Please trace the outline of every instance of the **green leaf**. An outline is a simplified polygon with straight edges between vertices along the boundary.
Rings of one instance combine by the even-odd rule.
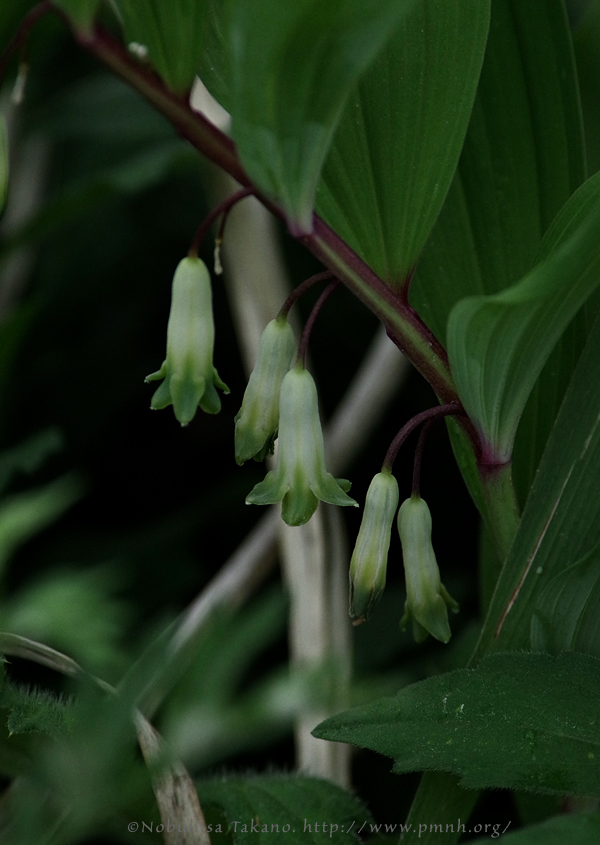
[[[200,781],[197,785],[201,805],[216,804],[222,806],[229,821],[235,845],[267,845],[284,841],[293,845],[316,845],[320,843],[344,843],[358,841],[356,820],[369,820],[369,813],[358,799],[328,781],[292,775],[271,775],[265,776]]]
[[[96,14],[100,4],[100,0],[55,0],[57,6],[63,10],[69,17],[77,29],[88,31],[91,29]]]
[[[310,232],[316,190],[324,160],[348,94],[402,18],[412,7],[415,0],[300,0],[285,4],[277,0],[234,0],[228,29],[232,74],[232,102],[233,134],[243,163],[250,177],[261,191],[280,202],[295,233]]]
[[[538,654],[511,653],[488,656],[474,670],[458,670],[411,685],[396,695],[330,718],[312,732],[319,738],[352,743],[395,758],[394,772],[441,770],[459,775],[464,788],[500,787],[550,793],[596,795],[600,790],[600,724],[596,716],[598,697],[600,693],[600,661],[588,656],[569,653],[556,657]]]
[[[557,214],[585,178],[582,128],[572,44],[563,2],[555,0],[493,0],[489,35],[478,91],[457,173],[431,237],[425,249],[410,290],[411,302],[441,341],[445,342],[448,316],[454,305],[467,295],[496,293],[515,283],[531,269],[544,234]]]
[[[196,0],[143,0],[116,0],[116,5],[122,17],[126,38],[129,43],[137,45],[138,50],[147,51],[147,59],[170,88],[183,94],[190,89],[197,71],[202,53],[207,22],[207,4]]]
[[[9,710],[7,725],[10,734],[18,734],[34,732],[43,733],[53,737],[66,735],[72,727],[75,719],[71,700],[60,699],[48,691],[37,689],[30,689],[5,681],[0,692],[0,708]]]
[[[569,650],[586,653],[600,658],[600,548],[596,547],[580,561],[567,567],[549,580],[536,601],[531,621],[531,645],[534,650],[554,654]]]
[[[585,177],[583,139],[576,72],[569,27],[563,3],[556,0],[493,0],[490,30],[479,87],[459,167],[437,223],[423,253],[410,289],[410,302],[444,345],[448,316],[454,305],[465,296],[496,293],[519,281],[531,268],[546,228]],[[523,504],[585,336],[583,330],[576,327],[568,330],[538,382],[518,430],[512,473]],[[468,480],[470,490],[476,499],[479,482],[476,471]],[[466,470],[465,460],[457,454],[462,471]],[[457,451],[457,436],[453,435],[453,446]]]
[[[64,446],[64,439],[60,431],[52,426],[28,438],[14,447],[0,452],[0,493],[4,492],[15,474],[22,473],[33,473],[52,455],[60,451]]]
[[[596,845],[598,838],[598,832],[600,825],[600,812],[582,814],[567,814],[551,818],[543,822],[512,833],[508,833],[502,836],[503,845],[565,845],[565,843],[577,843],[577,845]],[[470,845],[489,845],[490,837],[486,836],[472,841]],[[503,826],[499,824],[498,829],[502,830]],[[493,828],[496,832],[496,824]]]
[[[317,211],[384,280],[395,288],[410,275],[441,208],[455,170],[465,136],[480,73],[489,25],[489,1],[473,0],[448,4],[446,0],[424,0],[410,11],[349,98],[329,153],[317,197]]]
[[[600,319],[597,319],[576,369],[542,459],[509,556],[499,578],[479,647],[479,654],[490,648],[529,648],[533,614],[540,615],[545,625],[550,619],[556,633],[555,646],[568,648],[583,645],[578,633],[580,624],[588,637],[593,635],[593,619],[588,614],[587,602],[594,599],[594,567],[597,560],[595,551],[600,541],[600,499],[598,495],[598,477],[600,473],[600,393],[597,386],[600,382]],[[565,579],[559,576],[573,566],[568,590],[560,595]]]
[[[59,516],[79,499],[83,493],[81,480],[73,476],[65,476],[42,487],[26,491],[4,499],[0,505],[0,576],[7,561],[17,548],[40,531],[57,520]]]
[[[204,42],[204,48],[201,54],[198,69],[199,77],[212,95],[227,111],[231,111],[231,70],[227,45],[227,28],[226,5],[220,0],[205,0],[207,21]]]
[[[541,255],[549,255],[517,284],[498,294],[464,298],[453,309],[448,322],[448,349],[451,368],[461,400],[482,438],[486,457],[496,463],[510,460],[518,422],[536,380],[561,334],[600,281],[600,246],[597,235],[600,218],[600,180],[596,175],[591,185],[585,185],[574,195],[561,212],[559,221],[547,235],[551,245],[542,244]]]

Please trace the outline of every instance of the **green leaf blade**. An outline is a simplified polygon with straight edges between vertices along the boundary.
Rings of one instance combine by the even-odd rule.
[[[455,170],[465,136],[481,68],[489,24],[489,3],[469,1],[453,5],[440,0],[425,0],[410,11],[349,98],[328,157],[319,189],[317,208],[322,216],[390,286],[397,287],[412,272],[442,205]]]
[[[595,593],[595,571],[598,559],[594,552],[600,542],[600,501],[597,494],[597,481],[600,470],[600,397],[597,387],[600,380],[600,320],[597,319],[577,366],[542,459],[509,556],[498,581],[478,650],[479,655],[490,648],[531,648],[532,625],[551,623],[553,630],[551,642],[542,631],[533,631],[536,646],[551,649],[595,649],[594,620],[588,615],[588,600],[592,611]],[[590,639],[584,644],[579,635],[585,628]],[[569,592],[564,592],[566,578]]]
[[[479,88],[458,169],[437,222],[422,255],[410,289],[410,302],[444,345],[449,312],[463,297],[496,293],[509,287],[531,270],[546,228],[585,178],[585,160],[578,87],[571,35],[564,4],[555,0],[493,0],[489,35]],[[523,505],[586,334],[579,325],[568,329],[535,387],[518,430],[512,473]],[[475,499],[481,493],[476,474],[470,473],[469,487]],[[459,454],[458,438],[453,435],[453,443],[462,471],[469,472],[467,463]]]
[[[269,845],[281,842],[283,838],[292,845],[319,845],[326,842],[342,844],[357,840],[353,834],[348,834],[357,818],[368,821],[371,815],[357,798],[331,783],[317,778],[286,775],[262,776],[201,781],[197,785],[201,804],[217,804],[224,809],[229,821],[235,845],[249,845],[258,841],[261,845]]]
[[[232,99],[233,134],[243,163],[250,177],[262,191],[282,204],[292,230],[298,234],[312,231],[312,213],[320,172],[347,95],[415,0],[376,2],[372,0],[331,0],[327,3],[311,0],[283,4],[274,0],[256,0],[252,4],[239,0],[233,4],[229,30],[229,42],[232,72]]]
[[[169,0],[168,4],[160,0],[147,0],[142,4],[135,0],[117,0],[116,4],[122,18],[126,39],[130,44],[134,43],[147,52],[147,58],[169,87],[180,93],[185,93],[190,89],[201,61],[207,23],[208,5],[194,0]]]
[[[313,732],[316,736],[335,741],[351,742],[394,758],[394,772],[441,770],[459,775],[464,788],[502,787],[555,794],[597,794],[600,789],[600,725],[595,717],[597,696],[600,692],[600,661],[591,657],[570,653],[555,657],[540,654],[502,653],[485,658],[475,670],[458,670],[410,685],[393,698],[387,698],[327,719]]]
[[[72,21],[76,28],[86,32],[90,30],[92,26],[97,12],[100,5],[100,0],[56,0],[56,5],[64,11]]]
[[[517,284],[496,295],[465,298],[454,307],[448,322],[448,349],[451,368],[463,404],[482,437],[490,462],[503,463],[511,459],[517,425],[532,389],[553,348],[567,326],[600,281],[600,249],[597,238],[600,215],[599,181],[594,179],[595,202],[590,202],[588,185],[582,196],[575,194],[561,214],[562,228],[570,237],[558,237],[554,228],[549,235],[556,244],[554,251]],[[571,235],[573,219],[579,220],[579,227]],[[581,215],[582,202],[588,214]],[[542,245],[541,254],[549,251]]]

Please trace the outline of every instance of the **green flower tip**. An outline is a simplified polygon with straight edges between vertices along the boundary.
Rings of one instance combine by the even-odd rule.
[[[263,481],[256,485],[245,500],[247,504],[267,505],[282,502],[282,517],[288,525],[297,526],[306,523],[316,510],[319,500],[340,506],[359,505],[346,494],[351,484],[345,480],[337,480],[325,469],[324,446],[318,410],[317,390],[311,375],[298,363],[294,368],[288,371],[282,381],[279,402],[279,437],[276,469],[268,473]]]
[[[382,471],[373,478],[367,493],[364,513],[350,564],[350,614],[356,625],[368,620],[385,587],[387,562],[393,522],[399,500],[398,484],[394,476],[388,471]]]
[[[449,594],[441,582],[439,570],[431,540],[432,519],[428,506],[420,497],[414,495],[401,505],[398,515],[398,523],[404,563],[407,597],[405,605],[405,612],[400,624],[403,630],[412,620],[413,636],[417,642],[422,642],[429,634],[445,644],[451,639],[451,632],[447,614],[448,607],[454,612],[458,612],[459,607]]]
[[[220,411],[221,403],[216,388],[227,394],[230,390],[221,380],[213,364],[214,328],[210,275],[204,262],[197,258],[186,257],[179,264],[173,277],[171,307],[167,330],[167,349],[166,358],[159,370],[147,376],[145,382],[164,379],[152,397],[151,408],[155,410],[162,409],[172,404],[176,418],[185,427],[194,417],[198,406],[207,413],[215,414]]]
[[[295,349],[295,339],[293,330],[285,317],[270,321],[261,335],[256,365],[251,375],[243,398],[242,405],[235,419],[235,460],[240,465],[251,458],[262,461],[269,454],[273,454],[273,445],[278,433],[279,413],[279,399],[282,382],[290,367]]]

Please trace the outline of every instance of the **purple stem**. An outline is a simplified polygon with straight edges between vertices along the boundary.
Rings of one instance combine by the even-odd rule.
[[[191,243],[187,256],[196,258],[200,247],[206,235],[210,228],[221,214],[223,217],[217,238],[218,241],[222,240],[222,235],[227,216],[235,204],[254,193],[252,188],[243,188],[226,198],[213,209],[205,218],[199,226]]]
[[[422,459],[425,443],[430,430],[436,418],[432,418],[425,423],[421,431],[415,452],[413,472],[412,495],[418,497],[420,494],[420,475]]]
[[[306,364],[306,360],[307,348],[314,325],[324,305],[336,289],[340,283],[337,279],[328,285],[319,298],[314,306],[304,327],[298,347],[298,359],[302,361],[304,367]]]
[[[333,279],[333,273],[328,270],[314,275],[305,280],[292,291],[281,308],[278,316],[286,317],[291,308],[300,297],[309,289],[314,285],[322,281]]]
[[[0,58],[0,85],[2,83],[10,62],[15,54],[25,43],[30,31],[38,20],[47,13],[54,10],[54,8],[50,0],[45,0],[29,11],[22,21],[17,31],[6,47]]]
[[[447,404],[437,406],[426,410],[418,414],[409,420],[400,430],[393,440],[388,449],[382,466],[382,470],[386,470],[391,472],[394,462],[399,450],[404,442],[414,429],[424,422],[439,417],[451,415],[458,416],[464,416],[465,412],[459,401]]]

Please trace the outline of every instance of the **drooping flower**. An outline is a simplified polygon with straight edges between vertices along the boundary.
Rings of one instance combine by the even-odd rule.
[[[278,432],[279,418],[279,401],[281,386],[284,377],[289,370],[295,349],[295,339],[293,330],[286,317],[280,317],[269,322],[263,332],[260,340],[257,361],[249,379],[240,410],[235,419],[235,459],[240,465],[251,458],[262,460],[273,451],[273,444]]]
[[[440,641],[446,643],[451,639],[451,633],[448,617],[448,606],[454,612],[458,612],[459,606],[449,594],[441,582],[439,570],[431,540],[432,519],[429,509],[425,501],[414,494],[399,507],[398,524],[403,554],[407,596],[404,615],[400,623],[403,630],[412,619],[413,634],[416,641],[421,642],[430,634]]]
[[[358,622],[367,621],[385,586],[388,552],[390,543],[392,526],[399,500],[398,482],[388,469],[383,471],[374,476],[368,489],[362,521],[350,564],[350,615]]]
[[[146,382],[164,379],[152,397],[151,404],[152,409],[162,409],[172,404],[176,418],[184,427],[192,420],[199,405],[205,412],[213,414],[220,412],[221,402],[215,388],[220,388],[226,395],[230,390],[221,380],[213,364],[214,328],[210,274],[204,262],[198,258],[186,257],[179,264],[173,277],[171,306],[167,330],[167,354],[160,370],[146,377]]]
[[[319,500],[340,506],[359,505],[345,493],[350,487],[350,483],[344,480],[336,480],[325,468],[323,435],[320,424],[316,386],[312,377],[299,361],[283,378],[280,394],[280,412],[277,459],[276,468],[268,473],[263,481],[257,484],[246,498],[246,503],[262,505],[282,502],[282,517],[288,525],[296,526],[306,523],[315,511]]]

